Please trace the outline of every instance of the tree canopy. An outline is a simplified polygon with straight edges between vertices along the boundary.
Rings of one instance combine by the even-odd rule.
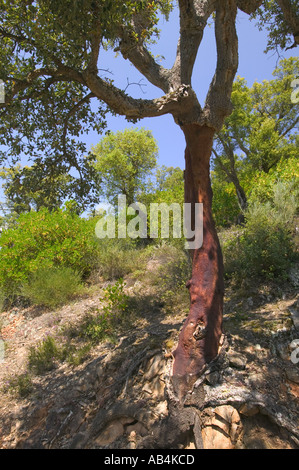
[[[246,209],[246,196],[242,181],[250,180],[257,171],[268,173],[270,169],[275,167],[280,160],[290,158],[298,154],[298,126],[299,118],[296,106],[292,103],[291,96],[293,90],[291,85],[293,81],[299,74],[299,58],[292,57],[280,61],[279,65],[273,72],[273,80],[265,80],[261,83],[255,82],[250,89],[244,78],[238,77],[234,84],[232,95],[233,111],[227,119],[221,131],[216,134],[213,153],[214,157],[214,169],[220,177],[226,179],[234,184],[241,209]]]
[[[283,47],[295,35],[298,21],[295,1],[261,1],[247,0],[231,1],[226,3],[208,0],[192,2],[192,9],[183,1],[179,1],[181,35],[177,48],[176,59],[171,69],[166,69],[155,60],[150,50],[150,44],[158,35],[158,22],[161,14],[167,18],[173,6],[171,0],[155,1],[145,0],[128,2],[105,0],[94,0],[41,1],[0,0],[0,76],[5,84],[5,103],[0,103],[2,160],[17,161],[22,153],[36,163],[60,172],[74,170],[81,173],[82,178],[87,177],[84,156],[86,149],[80,137],[92,129],[101,133],[105,126],[105,115],[107,110],[124,115],[130,120],[171,113],[181,121],[195,95],[191,87],[191,77],[194,63],[208,18],[215,12],[216,38],[218,53],[217,71],[211,84],[204,109],[197,105],[197,112],[201,120],[219,129],[224,115],[230,113],[229,98],[236,60],[234,21],[236,12],[234,4],[247,13],[258,12],[262,25],[267,24],[269,15],[283,15],[283,7],[288,13],[281,26],[288,24],[276,37],[276,43]],[[133,99],[123,90],[117,88],[106,69],[103,51],[108,48],[119,52],[127,59],[152,83],[164,91],[165,95],[158,99],[150,100]],[[229,47],[223,50],[223,38],[226,33]],[[261,10],[266,17],[257,9],[262,3]]]
[[[150,178],[152,170],[157,166],[158,146],[150,131],[143,128],[140,129],[128,128],[122,132],[110,133],[103,138],[92,150],[96,158],[95,167],[99,182],[100,192],[110,204],[117,205],[117,197],[120,193],[126,196],[127,204],[129,205],[137,201],[136,197],[141,193],[146,191],[150,183]]]
[[[262,3],[260,8],[256,10],[252,16],[253,19],[258,19],[258,25],[261,29],[266,27],[268,34],[268,42],[266,52],[272,50],[276,50],[280,48],[285,49],[290,49],[299,45],[299,27],[298,4],[297,0],[267,0]]]

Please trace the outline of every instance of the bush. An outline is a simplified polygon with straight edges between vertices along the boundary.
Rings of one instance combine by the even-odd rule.
[[[158,297],[163,304],[166,311],[171,310],[181,304],[188,303],[189,298],[189,294],[185,284],[191,278],[191,261],[187,251],[172,245],[166,244],[157,249],[157,253],[156,255],[159,266],[157,270],[152,273],[152,282],[156,288]]]
[[[97,260],[99,274],[106,280],[112,280],[121,278],[134,270],[136,263],[136,258],[138,251],[129,245],[126,246],[118,240],[105,240],[107,239],[99,241],[99,248]]]
[[[42,267],[33,273],[27,283],[24,284],[21,291],[22,295],[32,303],[37,305],[41,305],[46,307],[53,308],[57,307],[66,303],[81,292],[83,288],[81,281],[81,276],[70,268],[66,267],[58,267],[44,268]]]
[[[1,261],[0,268],[0,288],[7,298],[13,299],[20,294],[21,286],[40,268],[50,268],[58,266],[70,268],[79,273],[83,278],[89,275],[95,263],[98,246],[94,233],[95,221],[83,219],[66,209],[61,209],[50,213],[46,208],[38,212],[32,212],[20,215],[14,227],[3,232],[0,238]]]
[[[225,181],[220,181],[215,177],[212,178],[213,200],[212,204],[213,216],[217,227],[226,227],[230,226],[235,223],[241,211],[239,207],[235,188],[233,183],[229,183]]]
[[[0,311],[1,313],[4,309],[5,305],[5,296],[4,292],[0,290]]]
[[[57,361],[62,359],[62,353],[54,338],[49,335],[34,347],[32,346],[29,351],[28,362],[28,369],[36,374],[42,374],[51,370],[55,367]]]
[[[274,194],[278,189],[278,185],[280,185],[280,191],[283,191],[283,185],[289,192],[290,196],[293,192],[293,196],[297,196],[297,205],[298,203],[298,186],[297,182],[299,177],[299,165],[298,158],[291,157],[293,158],[283,159],[278,163],[276,167],[270,169],[269,173],[261,172],[263,171],[258,172],[251,178],[250,185],[248,192],[251,203],[257,202],[258,203],[262,203],[269,202],[273,204]],[[285,203],[289,201],[289,198],[284,198]]]
[[[30,374],[27,372],[8,379],[5,384],[2,390],[4,393],[11,392],[9,393],[15,394],[21,398],[25,398],[32,392],[33,388],[32,380]]]
[[[297,206],[295,202],[294,196],[290,191],[290,183],[277,182],[272,189],[272,201],[262,203],[256,200],[251,201],[248,209],[245,215],[246,219],[246,226],[231,238],[227,237],[226,241],[222,243],[224,258],[226,276],[235,278],[240,281],[244,278],[250,279],[254,278],[258,279],[262,278],[279,280],[287,278],[287,272],[290,267],[295,255],[293,240],[293,222]]]
[[[128,322],[129,304],[129,298],[124,291],[125,284],[123,279],[119,279],[114,285],[109,285],[106,289],[105,287],[103,297],[99,300],[103,302],[103,307],[101,311],[99,310],[97,315],[94,317],[87,317],[85,320],[85,324],[83,327],[83,335],[87,338],[94,342],[98,342],[106,338],[114,339],[116,331],[119,331],[120,327]]]

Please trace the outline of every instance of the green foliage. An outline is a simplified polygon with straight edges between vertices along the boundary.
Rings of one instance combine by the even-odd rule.
[[[128,296],[124,292],[124,288],[126,284],[121,277],[114,285],[109,285],[104,289],[104,293],[101,299],[105,304],[103,308],[103,313],[109,314],[113,316],[115,312],[118,313],[126,311],[128,304]]]
[[[77,366],[84,362],[88,356],[92,347],[92,343],[87,343],[80,347],[73,347],[70,345],[67,346],[66,353],[65,352],[66,359],[65,359],[70,365]]]
[[[292,30],[290,22],[287,22],[277,1],[273,0],[264,0],[261,7],[252,15],[252,19],[257,20],[257,24],[260,30],[266,29],[268,33],[268,41],[265,53],[272,50],[277,51],[278,47],[285,49],[292,47],[294,40],[294,35],[298,35],[298,31]],[[297,0],[291,0],[289,1],[291,16],[295,17],[295,23],[298,16],[298,4]]]
[[[233,85],[232,100],[234,108],[232,114],[226,119],[225,124],[215,139],[213,153],[214,154],[212,180],[214,196],[213,206],[216,220],[218,226],[224,226],[235,221],[237,213],[237,205],[233,202],[231,188],[235,187],[235,196],[242,211],[246,210],[247,200],[251,193],[256,191],[254,183],[259,180],[262,174],[264,180],[267,174],[276,174],[276,167],[281,173],[285,164],[290,160],[289,168],[295,168],[298,150],[298,135],[297,130],[298,114],[296,105],[292,103],[291,96],[293,89],[291,85],[293,80],[299,73],[299,63],[298,58],[292,57],[280,61],[279,65],[273,72],[273,80],[265,80],[261,83],[255,82],[250,89],[247,85],[245,79],[238,77]],[[273,183],[273,176],[269,182]]]
[[[1,289],[0,291],[0,312],[3,311],[5,304],[5,298],[6,298],[4,293]]]
[[[88,316],[85,320],[85,324],[83,328],[84,336],[94,342],[98,342],[108,338],[112,340],[121,327],[128,322],[129,304],[129,297],[124,291],[125,284],[123,279],[119,279],[114,285],[107,286],[104,290],[103,297],[100,299],[103,304],[102,310],[99,310],[97,315],[92,317]]]
[[[39,305],[51,308],[55,308],[66,303],[83,291],[83,287],[81,283],[81,276],[68,267],[62,266],[61,267],[39,268],[31,275],[29,279],[22,287],[21,292],[22,296],[29,300],[32,304]]]
[[[0,77],[5,83],[6,104],[0,104],[1,115],[0,126],[0,160],[8,160],[14,164],[21,159],[24,154],[34,162],[31,172],[22,172],[22,179],[31,190],[31,196],[40,203],[41,196],[49,205],[48,195],[51,190],[48,185],[49,174],[56,181],[62,174],[67,180],[67,185],[63,182],[61,190],[66,190],[68,196],[78,200],[82,205],[94,202],[96,187],[94,183],[95,174],[91,177],[93,166],[89,164],[91,157],[81,136],[92,131],[102,133],[106,126],[107,107],[100,99],[95,106],[91,103],[97,97],[88,87],[83,75],[88,69],[96,74],[98,48],[116,48],[119,44],[119,34],[123,30],[133,43],[142,45],[152,42],[159,33],[157,25],[161,15],[167,18],[172,8],[170,0],[148,0],[124,2],[119,0],[67,0],[63,5],[58,0],[29,2],[21,0],[10,1],[0,0],[1,43],[0,54]],[[108,88],[114,84],[111,76],[100,73],[101,79]],[[64,74],[68,75],[66,80]]]
[[[240,213],[240,207],[238,206],[234,184],[230,182],[223,181],[217,176],[219,175],[212,174],[212,178],[213,198],[212,204],[213,216],[217,227],[228,227],[236,223],[238,217]]]
[[[183,199],[182,194],[183,196],[183,170],[178,167],[167,167],[163,165],[157,169],[155,178],[156,180],[156,191],[164,191],[168,192],[171,191],[175,196],[176,194],[177,199],[181,201]]]
[[[184,185],[183,170],[178,167],[167,167],[163,165],[163,166],[157,168],[154,179],[150,188],[150,190],[145,193],[141,193],[140,202],[144,203],[148,208],[151,203],[164,203],[170,204],[173,202],[183,204],[184,200]]]
[[[154,36],[158,34],[157,25],[160,13],[167,17],[172,7],[170,0],[155,1],[85,0],[87,1],[67,0],[63,5],[57,0],[46,1],[26,2],[19,0],[12,2],[1,0],[0,5],[1,40],[0,57],[0,78],[5,81],[6,97],[10,104],[1,116],[1,143],[8,148],[0,154],[5,158],[9,155],[14,161],[19,160],[22,152],[32,157],[40,167],[44,165],[54,171],[58,167],[57,173],[67,174],[71,168],[81,171],[77,184],[87,179],[84,174],[86,147],[79,137],[92,129],[100,134],[105,126],[106,107],[98,100],[98,110],[91,106],[91,99],[95,97],[80,77],[79,71],[86,70],[94,58],[96,43],[114,48],[118,42],[118,33],[124,28],[128,34],[133,36],[136,42],[146,43]],[[72,75],[65,81],[57,71],[57,66]],[[112,83],[111,78],[103,78],[108,86]]]
[[[39,342],[36,346],[32,346],[29,351],[28,362],[28,367],[30,371],[38,375],[43,374],[55,368],[57,361],[61,360],[62,356],[62,350],[55,339],[51,336],[46,336],[43,340]]]
[[[0,174],[4,181],[3,186],[5,195],[12,211],[18,214],[32,210],[38,211],[42,208],[48,208],[50,211],[55,210],[62,206],[64,200],[71,197],[75,199],[81,212],[83,210],[92,192],[91,176],[85,171],[84,182],[73,176],[66,172],[66,169],[56,165],[54,166],[35,163],[31,166],[26,166],[22,167],[18,164],[9,168],[3,169]],[[86,157],[86,170],[89,164],[90,171],[91,169],[90,161]]]
[[[86,220],[72,213],[68,209],[63,209],[50,213],[46,208],[38,212],[23,214],[19,217],[14,227],[4,231],[0,238],[1,255],[0,276],[0,286],[5,295],[12,299],[20,293],[21,286],[26,283],[30,276],[42,268],[47,269],[58,266],[68,267],[80,274],[82,278],[88,276],[94,265],[98,246],[94,234],[95,220]]]
[[[225,265],[225,272],[228,277],[233,277],[240,282],[244,279],[261,279],[276,280],[287,279],[287,271],[295,257],[295,251],[293,242],[294,228],[294,217],[298,208],[298,193],[296,198],[294,193],[290,192],[293,183],[285,183],[279,182],[274,185],[273,190],[273,197],[271,201],[261,202],[256,200],[250,203],[246,214],[246,226],[242,229],[233,232],[231,237],[226,236],[226,240],[222,243]]]
[[[19,397],[22,398],[26,398],[31,393],[33,389],[32,378],[30,374],[31,373],[26,372],[25,373],[9,378],[5,383],[5,384],[2,390],[5,393],[10,393],[15,394]]]
[[[126,196],[128,205],[138,201],[138,196],[141,192],[146,191],[150,181],[151,172],[157,165],[158,146],[150,131],[143,128],[140,129],[128,128],[121,132],[110,133],[99,142],[92,150],[96,157],[95,167],[99,175],[101,182],[101,190],[103,195],[112,205],[117,206],[117,197],[120,193]]]
[[[169,210],[169,237],[166,238],[174,245],[180,247],[184,245],[185,241],[183,233],[183,214],[184,192],[184,185],[183,170],[178,167],[170,167],[162,166],[157,169],[151,190],[141,195],[140,200],[146,207],[147,213],[147,233],[150,234],[151,230],[150,219],[152,203],[160,205],[161,212],[164,204],[168,205],[164,207],[170,208],[173,203],[180,207],[181,233],[181,237],[175,238],[179,235],[175,233],[173,231],[174,210]],[[157,236],[151,241],[158,245],[163,241],[161,229],[161,218],[159,214],[157,227],[153,228]],[[165,217],[168,216],[168,209],[165,213]]]
[[[121,278],[133,271],[136,267],[136,263],[138,264],[141,252],[130,239],[121,240],[117,239],[106,239],[102,240],[99,240],[99,247],[97,259],[97,271],[104,280],[110,281]]]
[[[251,202],[259,201],[262,202],[273,201],[274,192],[276,187],[276,184],[280,182],[285,184],[285,186],[290,192],[290,197],[295,197],[296,191],[298,192],[299,170],[299,162],[297,157],[291,157],[287,159],[281,159],[278,163],[276,167],[274,167],[267,173],[261,171],[254,174],[250,182],[250,187],[248,184],[248,193]],[[294,199],[294,205],[296,205],[296,201]]]
[[[174,245],[165,244],[158,248],[156,248],[157,252],[157,260],[159,264],[159,267],[156,272],[152,273],[152,282],[157,290],[157,295],[159,299],[163,303],[166,313],[169,313],[180,305],[187,306],[189,295],[186,286],[186,282],[191,276],[191,261],[187,252],[180,247],[172,246]]]

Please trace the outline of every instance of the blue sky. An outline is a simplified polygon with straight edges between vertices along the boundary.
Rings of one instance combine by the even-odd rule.
[[[245,78],[250,87],[254,81],[268,80],[272,78],[272,72],[279,62],[279,55],[271,53],[265,54],[267,36],[265,31],[259,31],[252,21],[251,23],[246,14],[239,12],[237,20],[237,28],[239,40],[239,68],[237,74]],[[136,127],[144,127],[150,130],[157,141],[159,149],[159,165],[184,167],[184,152],[185,146],[183,134],[179,127],[174,122],[172,116],[166,116],[145,119],[137,123]],[[116,58],[112,51],[100,54],[99,68],[109,69],[116,85],[123,89],[131,82],[126,92],[137,98],[144,98],[149,99],[161,96],[163,92],[150,84],[131,64],[120,56]],[[211,25],[205,29],[204,37],[200,48],[194,69],[192,85],[198,96],[199,101],[203,104],[211,80],[214,73],[216,61],[216,50],[213,25],[211,20]],[[152,47],[152,52],[156,55],[165,56],[161,63],[166,67],[172,67],[175,58],[179,27],[178,12],[176,8],[171,14],[168,23],[163,18],[160,23],[161,35],[158,44]],[[109,115],[107,129],[115,132],[133,126],[122,117]],[[103,137],[91,132],[82,139],[86,142],[88,150]],[[295,54],[294,49],[281,53],[281,58],[289,57]],[[0,200],[3,199],[3,193],[0,186]],[[141,80],[143,87],[136,85]]]
[[[279,58],[277,54],[270,53],[264,54],[267,41],[267,36],[265,31],[260,32],[253,22],[250,22],[246,14],[239,12],[237,22],[237,28],[239,40],[239,68],[237,74],[245,78],[250,86],[256,81],[268,80],[272,78],[272,73],[280,58],[285,58],[294,55],[294,50],[283,52]],[[183,134],[180,129],[174,122],[172,116],[166,116],[143,119],[137,123],[135,127],[144,127],[151,130],[159,146],[159,165],[184,167],[184,152],[185,146]],[[109,68],[113,73],[112,77],[116,85],[125,88],[128,83],[138,83],[141,78],[141,83],[148,85],[141,88],[133,84],[128,87],[127,92],[137,98],[144,98],[149,99],[161,96],[163,92],[147,82],[131,64],[120,57],[115,58],[115,54],[111,52],[102,56],[103,66],[100,58],[100,67]],[[196,63],[194,68],[192,85],[202,105],[215,70],[216,58],[216,50],[213,25],[205,29],[204,37],[200,47]],[[165,57],[161,64],[167,67],[172,67],[175,58],[179,27],[178,10],[171,13],[168,23],[163,19],[160,24],[161,34],[159,42],[152,49],[153,53]],[[122,116],[114,117],[108,116],[108,129],[115,132],[131,126]],[[95,144],[102,137],[91,133],[86,140],[88,146]]]

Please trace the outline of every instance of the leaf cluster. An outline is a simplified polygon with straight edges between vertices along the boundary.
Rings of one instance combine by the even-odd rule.
[[[102,194],[112,205],[117,206],[118,200],[118,195],[122,194],[126,196],[128,205],[138,201],[138,196],[149,187],[152,171],[157,165],[158,149],[158,145],[151,132],[143,128],[138,129],[132,128],[126,128],[124,131],[115,133],[111,132],[104,137],[96,146],[91,149],[96,158],[95,163],[95,168],[101,183],[101,190]]]
[[[21,291],[22,285],[39,269],[51,269],[58,266],[68,267],[79,273],[82,278],[88,276],[95,261],[95,256],[98,246],[94,234],[94,220],[86,220],[64,208],[51,213],[46,209],[36,212],[21,214],[14,227],[4,231],[0,237],[1,262],[0,269],[0,287],[8,299],[13,300]]]
[[[252,14],[251,19],[257,21],[257,25],[261,31],[264,27],[268,33],[268,43],[265,52],[268,52],[272,50],[276,51],[279,49],[284,49],[291,48],[294,42],[294,34],[299,35],[299,31],[294,31],[286,20],[286,19],[277,1],[273,0],[266,0],[262,2],[262,6],[259,8]],[[289,0],[290,9],[293,14],[298,16],[298,4],[297,0]]]

